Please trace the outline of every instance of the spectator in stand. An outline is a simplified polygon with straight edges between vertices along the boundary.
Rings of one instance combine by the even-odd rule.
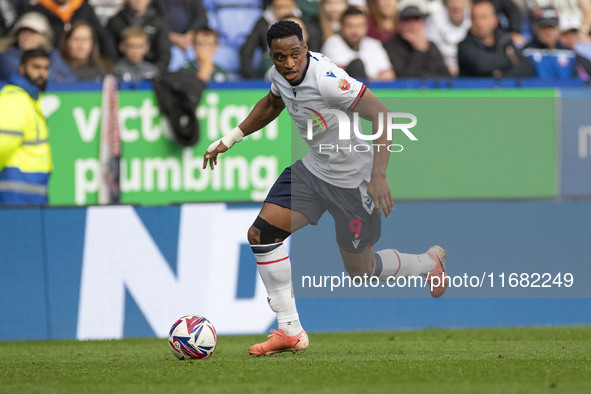
[[[536,76],[543,79],[561,79],[580,78],[584,80],[588,80],[591,73],[591,62],[587,59],[575,53],[573,49],[566,47],[560,43],[559,15],[555,7],[550,7],[538,8],[533,11],[533,17],[534,37],[530,43],[528,43],[523,52],[532,62],[535,66],[536,72]]]
[[[24,51],[42,48],[49,51],[51,64],[48,80],[51,82],[75,82],[76,78],[75,74],[63,59],[57,50],[52,49],[53,36],[53,32],[45,16],[36,12],[29,12],[20,17],[14,25],[10,35],[1,42],[0,47],[0,80],[8,80],[12,74],[17,71]]]
[[[426,35],[425,20],[428,15],[424,10],[421,10],[418,5],[408,5],[399,13],[399,33],[383,45],[393,66],[395,74],[399,78],[426,78],[449,77],[450,74],[436,45],[428,40]]]
[[[195,54],[193,51],[193,46],[195,31],[203,27],[207,27],[208,23],[206,12],[202,0],[154,0],[163,6],[168,16],[169,35],[169,39],[171,43],[171,57],[170,66],[174,69],[195,58]]]
[[[442,5],[438,3],[433,8],[430,16],[426,22],[426,32],[427,38],[435,44],[441,53],[445,63],[451,75],[456,77],[459,73],[459,70],[457,57],[458,45],[466,36],[470,28],[470,0],[444,0]]]
[[[383,44],[395,36],[396,32],[396,23],[398,0],[367,0],[369,10],[368,31],[368,36],[377,39]]]
[[[579,40],[583,42],[591,42],[590,29],[591,31],[591,0],[525,0],[528,9],[533,12],[536,8],[551,6],[555,8],[560,16],[561,20],[564,17],[577,19],[580,24],[579,33]]]
[[[328,57],[340,67],[346,70],[349,75],[355,78],[374,80],[394,80],[395,74],[387,54],[384,48],[378,40],[368,37],[367,38],[368,22],[364,12],[355,7],[350,7],[343,14],[341,18],[341,33],[333,36],[326,41],[322,49],[322,53]]]
[[[120,51],[125,56],[117,62],[113,68],[113,72],[117,77],[122,79],[127,82],[134,81],[150,80],[160,75],[160,69],[154,64],[145,60],[147,55],[150,51],[150,42],[147,34],[144,29],[138,26],[127,26],[121,33],[121,40],[119,46]]]
[[[560,43],[566,47],[574,50],[577,54],[582,56],[587,59],[591,60],[591,42],[583,40],[581,40],[581,21],[573,15],[566,14],[568,15],[560,15],[560,25],[561,34]]]
[[[115,15],[122,9],[124,4],[124,0],[87,0],[93,9],[102,27],[106,27],[109,19]]]
[[[577,45],[580,41],[579,39],[579,35],[581,27],[581,21],[573,15],[567,15],[559,15],[560,39],[560,43],[567,48],[574,50]]]
[[[187,62],[180,70],[187,73],[193,74],[199,79],[207,83],[211,81],[218,82],[226,82],[229,78],[228,73],[219,66],[214,63],[214,56],[218,48],[218,33],[209,27],[201,27],[194,32],[194,38],[193,45],[195,56],[195,60]]]
[[[54,34],[52,46],[57,47],[65,28],[77,20],[84,20],[90,23],[97,35],[98,41],[102,55],[113,60],[116,56],[116,50],[112,39],[101,25],[92,8],[86,0],[36,0],[34,4],[28,10],[39,12],[45,15],[48,19]]]
[[[308,19],[306,24],[310,35],[319,34],[321,35],[321,42],[324,43],[329,38],[335,34],[338,34],[340,30],[340,22],[342,14],[349,8],[347,0],[321,0],[317,15]]]
[[[95,33],[91,25],[87,21],[80,20],[73,23],[70,28],[65,31],[60,42],[59,50],[63,58],[68,64],[74,72],[79,81],[93,80],[98,81],[102,80],[107,73],[108,62],[101,57]]]
[[[268,55],[266,35],[270,25],[290,15],[301,17],[301,12],[297,7],[296,0],[272,0],[270,4],[264,11],[263,15],[256,23],[251,32],[240,49],[240,55],[241,71],[244,78],[263,78],[268,69],[274,64]],[[253,64],[254,57],[257,49],[262,50],[263,54],[260,64],[257,66]]]
[[[168,20],[166,16],[161,14],[151,5],[153,0],[126,0],[124,7],[119,13],[108,21],[107,28],[114,38],[117,44],[120,54],[124,54],[121,50],[122,46],[120,45],[123,40],[122,32],[126,27],[135,26],[142,28],[146,32],[149,43],[149,50],[145,57],[146,61],[155,64],[161,72],[167,69],[171,58],[171,46],[169,38]]]
[[[471,14],[471,28],[467,36],[458,46],[458,57],[460,76],[499,77],[524,77],[533,76],[534,70],[532,63],[521,54],[520,50],[516,48],[512,41],[510,34],[505,32],[499,28],[497,14],[491,2],[487,1],[480,1],[472,5]]]
[[[492,3],[498,15],[503,15],[507,22],[507,29],[510,33],[514,45],[519,48],[523,47],[527,42],[521,33],[522,25],[522,16],[519,9],[513,0],[474,0],[474,3],[481,1],[488,1]]]

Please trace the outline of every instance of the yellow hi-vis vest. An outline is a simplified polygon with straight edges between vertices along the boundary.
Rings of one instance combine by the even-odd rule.
[[[0,204],[47,204],[47,186],[50,173],[52,169],[51,153],[48,138],[48,129],[41,110],[40,100],[34,100],[23,88],[13,85],[6,85],[0,92]]]

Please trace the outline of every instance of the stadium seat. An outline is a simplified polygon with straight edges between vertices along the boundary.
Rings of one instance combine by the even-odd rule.
[[[239,74],[240,68],[240,63],[239,50],[232,46],[221,44],[220,45],[214,57],[214,62],[222,68],[227,71],[234,74]]]
[[[239,49],[248,35],[252,30],[253,26],[260,17],[263,12],[257,8],[237,8],[229,7],[227,8],[221,8],[217,10],[218,33],[220,34],[221,42]]]

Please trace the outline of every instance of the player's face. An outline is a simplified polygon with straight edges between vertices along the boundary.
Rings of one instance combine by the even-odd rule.
[[[295,36],[289,36],[289,37],[278,39],[274,39],[271,43],[270,54],[277,71],[290,83],[295,83],[301,79],[307,64],[307,54],[308,48],[306,43],[300,40]]]
[[[32,58],[26,61],[26,63],[19,66],[19,73],[25,77],[33,84],[38,87],[41,91],[45,90],[48,78],[49,73],[50,59],[43,57],[35,57],[37,58]]]

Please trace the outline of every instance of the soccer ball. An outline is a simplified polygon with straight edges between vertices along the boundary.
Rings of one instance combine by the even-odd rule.
[[[169,333],[168,342],[172,352],[179,360],[189,359],[205,359],[211,356],[215,349],[217,341],[217,335],[214,327],[205,317],[194,315],[186,315],[177,320],[172,326]]]

